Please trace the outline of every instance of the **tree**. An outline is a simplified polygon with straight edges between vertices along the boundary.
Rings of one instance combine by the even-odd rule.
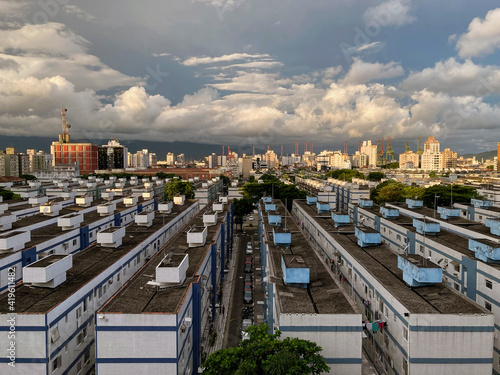
[[[26,180],[36,180],[37,178],[36,176],[28,174],[23,174],[18,177],[25,179]]]
[[[270,374],[274,375],[319,374],[329,371],[329,367],[320,353],[322,348],[315,343],[307,340],[295,338],[287,338],[280,340],[281,332],[277,330],[276,334],[270,334],[268,324],[257,326],[250,326],[246,330],[249,334],[249,340],[243,340],[239,347],[219,350],[210,355],[202,365],[204,369],[203,374],[210,375],[227,375],[231,374],[241,375],[245,374],[258,375]]]
[[[327,178],[330,177],[332,178],[351,182],[353,178],[358,178],[363,179],[365,178],[363,174],[356,170],[346,169],[341,169],[343,170],[338,170],[327,172],[325,175]]]
[[[385,174],[382,172],[370,172],[367,177],[368,180],[371,181],[381,181],[382,178],[385,178]]]
[[[386,169],[398,169],[399,167],[399,162],[391,162],[393,163],[389,163],[381,166],[381,168]]]
[[[287,209],[291,211],[293,200],[296,199],[305,199],[308,194],[304,191],[300,190],[294,185],[288,185],[283,183],[276,179],[269,179],[273,182],[255,183],[246,183],[241,189],[245,198],[255,205],[261,197],[265,195],[272,196],[276,199],[280,199],[284,204],[287,203]]]
[[[394,180],[389,180],[377,185],[377,187],[370,192],[370,197],[375,203],[380,205],[387,202],[404,202],[407,198],[418,199],[422,199],[425,191],[425,188],[414,186],[408,186],[402,183],[398,182]]]
[[[160,179],[164,179],[176,177],[176,174],[172,173],[171,173],[158,172],[154,175]]]
[[[436,185],[426,188],[422,198],[425,206],[430,208],[434,208],[435,198],[436,197],[436,206],[450,206],[450,203],[470,203],[471,198],[479,198],[476,188],[456,184],[451,185]]]
[[[250,199],[244,198],[240,198],[242,199],[234,199],[233,202],[233,207],[235,219],[235,223],[240,224],[242,230],[243,218],[243,217],[251,213],[254,208],[254,205]]]
[[[195,189],[192,183],[178,180],[172,181],[166,184],[164,189],[165,193],[165,200],[172,200],[177,195],[185,195],[185,199],[194,199],[195,195],[194,191]]]
[[[222,182],[224,186],[229,186],[230,182],[231,184],[231,179],[228,177],[222,174],[219,176],[222,181]]]
[[[2,196],[4,201],[9,200],[16,198],[17,195],[13,193],[13,192],[2,187],[0,187],[0,196]]]
[[[429,174],[430,179],[431,178],[433,178],[437,177],[437,175],[435,171],[431,171]]]

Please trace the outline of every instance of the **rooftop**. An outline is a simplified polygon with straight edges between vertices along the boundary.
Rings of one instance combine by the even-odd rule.
[[[369,274],[384,286],[401,304],[407,308],[409,313],[428,314],[426,313],[455,314],[460,313],[469,314],[490,313],[447,286],[443,283],[411,289],[403,280],[403,273],[398,267],[397,259],[398,255],[385,245],[381,245],[364,249],[357,246],[357,238],[354,234],[355,227],[352,225],[336,228],[330,217],[321,218],[317,216],[316,211],[312,209],[302,201],[295,201],[321,227],[329,233],[340,245],[366,269]]]
[[[356,312],[351,305],[325,266],[324,262],[320,260],[293,220],[290,217],[287,221],[287,228],[291,233],[291,248],[285,251],[283,247],[275,246],[272,240],[272,232],[275,227],[268,225],[266,218],[264,221],[267,243],[272,264],[269,270],[275,272],[270,277],[272,282],[276,284],[276,290],[279,297],[280,309],[282,313],[335,314],[352,314]],[[281,257],[286,254],[300,255],[310,269],[310,282],[307,289],[283,285],[283,273],[281,267]],[[272,201],[278,206],[280,211],[289,215],[282,204],[277,201]],[[309,206],[313,211],[315,216],[318,215],[314,206]],[[261,202],[261,210],[265,209]]]
[[[16,287],[16,313],[44,314],[48,312],[61,303],[109,267],[125,256],[134,248],[151,235],[177,216],[181,212],[189,208],[194,201],[189,201],[190,204],[175,207],[169,215],[157,215],[151,227],[144,227],[133,224],[126,227],[126,234],[123,239],[123,244],[116,249],[99,246],[95,244],[88,248],[73,255],[73,267],[66,274],[66,282],[54,289],[33,287],[21,284]],[[7,303],[8,293],[4,292],[0,296],[0,313],[9,313],[9,307]]]
[[[172,238],[167,245],[148,262],[138,274],[109,301],[99,312],[104,313],[127,313],[131,314],[152,313],[176,313],[192,283],[198,279],[199,269],[211,245],[211,240],[217,232],[225,216],[220,214],[216,225],[207,228],[207,245],[194,248],[188,248],[187,241],[187,232],[190,227],[186,227]],[[163,289],[159,291],[155,286],[148,285],[148,282],[155,280],[156,268],[168,252],[180,257],[184,254],[189,254],[189,266],[186,272],[186,281],[182,284]],[[207,211],[202,209],[188,225],[203,227],[203,214]],[[225,205],[226,211],[230,205]],[[175,207],[185,207],[173,205]]]

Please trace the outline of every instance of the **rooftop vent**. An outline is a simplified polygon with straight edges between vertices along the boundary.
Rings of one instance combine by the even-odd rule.
[[[474,251],[475,253],[475,257],[485,262],[492,263],[500,263],[500,244],[486,239],[469,239],[469,250]]]
[[[58,226],[62,228],[63,231],[71,230],[74,229],[79,228],[84,219],[83,214],[72,213],[72,214],[65,215],[58,218],[57,223]]]
[[[380,233],[373,229],[368,227],[355,227],[355,234],[358,239],[358,245],[363,248],[366,247],[375,246],[381,244],[381,237]]]
[[[137,205],[138,201],[138,197],[136,196],[128,196],[130,197],[125,197],[123,198],[123,202],[126,207],[131,207]]]
[[[15,231],[1,235],[0,236],[0,253],[3,253],[17,251],[25,248],[26,243],[28,243],[31,239],[31,235],[29,231]]]
[[[135,186],[138,185],[138,181],[136,180],[130,180],[129,183],[131,186]]]
[[[91,189],[96,187],[97,185],[97,183],[95,182],[87,182],[86,187],[87,185],[87,188]]]
[[[485,222],[485,226],[490,228],[490,233],[494,235],[500,236],[500,219],[496,218],[487,218]]]
[[[268,217],[268,221],[269,225],[278,226],[282,225],[281,224],[282,218],[281,220],[281,215],[273,215],[269,214]]]
[[[97,242],[100,246],[104,247],[108,247],[117,248],[122,244],[122,240],[126,232],[125,227],[111,227],[97,233]]]
[[[493,202],[489,200],[485,200],[475,199],[471,198],[471,203],[474,207],[478,208],[482,208],[487,209],[491,207],[492,207]]]
[[[221,212],[224,210],[224,203],[213,203],[212,208],[214,211]]]
[[[419,208],[423,207],[423,201],[421,200],[411,199],[407,198],[406,201],[406,203],[409,209],[412,209]]]
[[[145,177],[141,179],[141,182],[144,183],[149,182],[149,178]]]
[[[29,181],[29,186],[32,187],[37,188],[41,186],[41,183],[38,181]]]
[[[327,203],[316,202],[316,206],[318,214],[327,213],[330,211],[330,205],[331,204]]]
[[[219,198],[219,202],[222,203],[227,204],[228,202],[228,197],[226,196],[220,196]]]
[[[46,216],[57,216],[62,208],[62,204],[51,201],[50,201],[39,207],[39,212]]]
[[[1,204],[0,205],[0,215],[6,213],[4,212],[8,210],[8,205],[7,203],[3,203]]]
[[[411,287],[416,287],[430,285],[442,282],[442,268],[438,265],[433,263],[429,260],[419,255],[412,254],[410,255],[398,255],[398,268],[403,271],[403,280]]]
[[[318,198],[313,196],[306,196],[306,201],[307,205],[311,205],[315,204],[318,200]]]
[[[216,211],[211,212],[208,211],[203,214],[203,222],[205,226],[209,226],[214,225],[217,223],[218,216]]]
[[[153,187],[153,183],[151,182],[145,182],[144,184],[144,188],[147,189],[151,189]]]
[[[108,191],[110,192],[104,192],[101,194],[102,198],[103,198],[107,200],[112,200],[114,198],[115,194],[113,191]]]
[[[154,197],[154,192],[152,191],[142,192],[142,197],[146,200],[153,199]]]
[[[276,204],[272,203],[265,203],[265,211],[267,212],[272,211],[276,211]]]
[[[202,227],[198,227],[194,226],[188,231],[187,236],[187,242],[189,247],[195,247],[204,246],[206,242],[207,234],[208,231],[206,226]]]
[[[307,288],[310,280],[310,269],[307,264],[304,258],[300,255],[287,254],[281,256],[281,264],[283,275],[283,281],[285,285],[290,286],[294,286],[303,288]]]
[[[135,223],[139,226],[144,226],[148,227],[152,226],[155,215],[154,211],[148,212],[143,211],[145,212],[138,213],[135,217]]]
[[[100,215],[101,216],[107,216],[114,213],[116,210],[116,203],[105,203],[107,204],[102,204],[97,206],[97,211]]]
[[[72,268],[72,254],[68,255],[50,255],[23,268],[23,283],[30,283],[34,286],[50,288],[54,288],[66,281],[66,271]]]
[[[373,201],[371,200],[363,199],[359,199],[358,201],[359,207],[368,208],[372,208],[373,206]]]
[[[284,246],[289,247],[291,243],[291,233],[285,229],[273,228],[273,237],[274,245],[279,246]]]
[[[30,203],[33,207],[42,205],[48,202],[48,196],[41,196],[39,197],[35,197],[29,198],[29,205]],[[0,210],[1,212],[1,208]]]
[[[158,211],[161,213],[169,213],[171,212],[173,207],[173,202],[171,201],[167,201],[169,202],[166,202],[158,204]]]
[[[350,218],[348,214],[340,213],[333,213],[333,211],[331,215],[336,227],[344,225],[348,225],[350,222]]]
[[[76,192],[72,191],[70,191],[64,192],[64,191],[59,194],[59,195],[61,198],[68,199],[72,199],[76,197]]]
[[[174,204],[177,205],[184,205],[185,201],[185,195],[178,195],[180,196],[175,196],[173,200]]]
[[[424,235],[435,235],[440,232],[440,224],[435,222],[426,222],[419,219],[413,219],[413,227],[416,228],[417,233]]]
[[[395,208],[384,207],[380,207],[380,212],[384,218],[391,219],[395,219],[399,217],[399,210]]]
[[[84,196],[82,197],[77,197],[76,200],[76,205],[83,207],[90,207],[92,203],[93,199],[91,196]]]
[[[263,202],[266,203],[271,203],[272,201],[272,197],[262,197]]]
[[[446,220],[450,218],[459,217],[460,217],[461,210],[456,208],[441,207],[441,206],[437,208],[437,211],[440,215],[441,219]]]
[[[169,254],[163,258],[156,268],[156,281],[157,285],[172,283],[175,284],[181,284],[185,281],[186,277],[186,272],[189,266],[189,258],[188,254]]]
[[[12,229],[12,223],[16,221],[16,215],[10,214],[6,215],[0,215],[0,230],[3,231],[9,230]]]

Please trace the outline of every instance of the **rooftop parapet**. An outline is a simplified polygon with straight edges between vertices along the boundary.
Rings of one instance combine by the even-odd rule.
[[[336,227],[344,225],[348,225],[350,222],[350,218],[348,214],[338,213],[333,213],[333,211],[331,215]]]
[[[30,203],[33,207],[42,205],[48,202],[48,196],[38,196],[40,197],[35,197],[29,198],[29,205]],[[0,210],[1,212],[1,208]]]
[[[262,197],[263,202],[266,203],[270,203],[272,202],[272,198],[270,197]]]
[[[131,207],[137,205],[138,201],[138,197],[136,196],[131,196],[123,198],[123,202],[126,207]]]
[[[365,208],[372,208],[373,206],[373,201],[371,200],[363,199],[359,199],[358,202],[359,206]]]
[[[326,213],[330,211],[330,204],[328,203],[316,202],[316,206],[318,214]]]
[[[423,207],[423,201],[421,200],[419,200],[407,198],[406,201],[406,203],[409,209],[412,209],[419,208]]]
[[[442,268],[433,263],[429,260],[419,255],[411,255],[398,255],[398,268],[403,271],[403,280],[411,287],[424,286],[442,282]]]
[[[82,197],[77,197],[76,200],[76,205],[83,207],[90,207],[92,203],[93,199],[91,196],[84,196]]]
[[[101,216],[107,216],[114,213],[116,210],[116,203],[106,203],[97,206],[97,211],[100,215]]]
[[[357,243],[362,248],[366,247],[375,246],[381,244],[381,234],[373,229],[366,227],[355,227],[355,234],[358,239]]]
[[[482,208],[487,209],[491,207],[492,207],[493,203],[491,200],[485,200],[471,198],[471,203],[474,207],[478,208]]]
[[[105,247],[110,247],[117,248],[122,244],[122,240],[126,233],[125,227],[111,227],[97,233],[97,242],[100,246]]]
[[[57,225],[62,228],[63,231],[71,230],[80,227],[80,224],[84,221],[83,214],[72,213],[70,214],[59,217],[57,221]]]
[[[424,235],[435,235],[440,232],[440,224],[435,222],[426,222],[419,219],[413,219],[413,227],[416,229],[417,233]]]
[[[31,233],[28,231],[16,231],[12,232],[0,235],[0,253],[12,252],[24,249],[26,243],[28,243],[31,239]]]
[[[475,257],[485,262],[492,263],[500,263],[500,244],[494,242],[486,239],[469,239],[469,250],[475,252]]]
[[[496,218],[487,218],[485,222],[485,226],[490,228],[490,233],[494,235],[500,236],[500,220]]]
[[[135,217],[135,223],[139,226],[144,226],[148,227],[152,226],[155,215],[154,211],[150,211],[152,212],[144,212],[138,213]]]
[[[437,211],[440,215],[441,219],[446,220],[450,218],[459,217],[460,217],[461,210],[457,208],[454,208],[444,207],[441,206],[437,208]]]
[[[169,202],[166,202],[158,204],[158,211],[161,213],[169,213],[171,212],[173,207],[173,202],[171,201],[167,201]]]
[[[66,272],[72,268],[72,254],[68,255],[50,255],[23,268],[23,283],[30,283],[34,286],[50,288],[55,288],[66,281]]]
[[[308,205],[312,205],[315,204],[318,200],[318,198],[313,196],[306,196],[306,202]]]
[[[267,212],[272,211],[276,211],[276,204],[272,203],[265,203],[265,211]]]
[[[304,259],[301,255],[287,254],[281,256],[281,264],[283,275],[283,281],[285,285],[306,288],[310,281],[310,269]]]
[[[215,212],[205,212],[203,215],[203,222],[205,226],[211,226],[216,224],[218,219],[217,211],[213,211]]]
[[[380,212],[382,215],[382,217],[389,219],[395,219],[399,217],[399,210],[395,208],[385,207],[380,206]]]

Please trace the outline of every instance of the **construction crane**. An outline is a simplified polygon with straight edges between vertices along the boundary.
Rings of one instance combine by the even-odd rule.
[[[421,155],[423,154],[423,150],[421,146],[421,138],[419,135],[417,143],[417,152],[420,156]]]
[[[70,143],[69,127],[71,129],[71,125],[66,123],[66,114],[67,110],[64,106],[61,111],[62,121],[62,132],[59,136],[59,142],[62,143]]]
[[[388,142],[386,152],[386,158],[387,162],[392,162],[394,159],[394,152],[391,145],[391,137],[388,137]]]
[[[405,152],[407,152],[412,151],[409,145],[409,142],[407,141],[405,141]]]

